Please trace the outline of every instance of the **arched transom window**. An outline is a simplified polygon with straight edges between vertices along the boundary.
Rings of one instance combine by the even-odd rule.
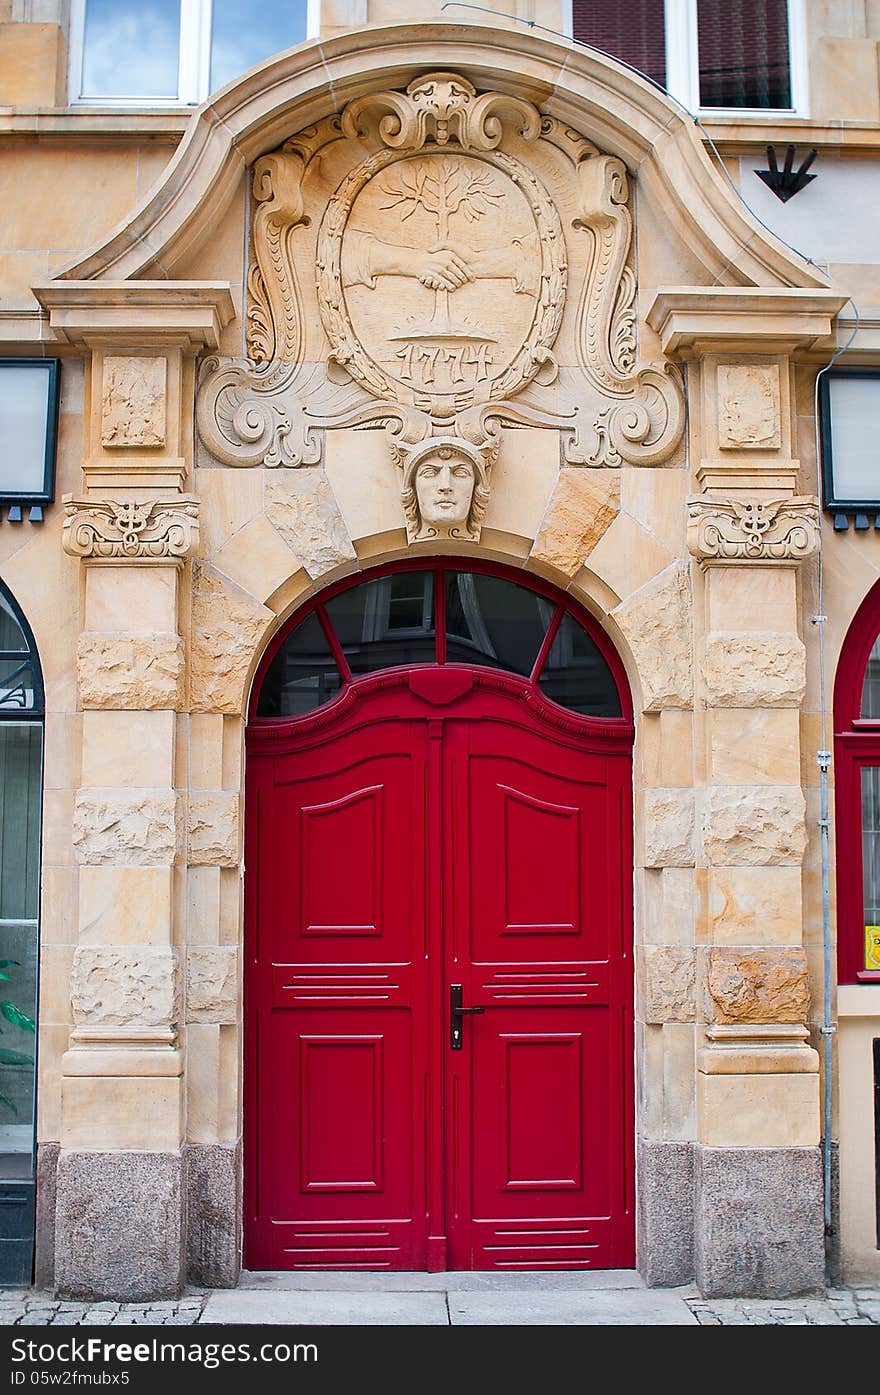
[[[259,719],[288,719],[303,715],[332,700],[351,684],[379,670],[427,664],[487,667],[516,675],[532,686],[544,699],[588,718],[626,718],[621,698],[627,688],[615,654],[574,605],[529,578],[512,579],[501,572],[450,562],[437,565],[404,567],[334,589],[306,610],[276,644],[255,695],[251,714]]]

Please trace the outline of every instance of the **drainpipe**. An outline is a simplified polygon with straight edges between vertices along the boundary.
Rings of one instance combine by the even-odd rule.
[[[826,1256],[830,1250],[834,1229],[832,1201],[833,1053],[832,1039],[836,1031],[833,1014],[833,955],[830,900],[830,841],[829,778],[832,756],[828,741],[825,672],[824,628],[827,618],[824,611],[823,518],[820,507],[819,520],[818,580],[817,613],[811,618],[818,635],[821,743],[817,758],[820,775],[820,813],[818,824],[820,835],[823,945],[823,1018],[820,1030],[823,1046],[823,1185]],[[855,313],[855,324],[847,342],[838,348],[828,363],[817,373],[814,388],[814,423],[817,469],[821,458],[819,434],[819,381],[854,341],[859,329],[860,317],[857,305],[850,299]]]

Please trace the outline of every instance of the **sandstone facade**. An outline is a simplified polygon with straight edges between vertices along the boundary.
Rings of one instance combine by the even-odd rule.
[[[0,101],[22,102],[3,180],[17,244],[0,258],[0,331],[10,355],[62,358],[56,497],[44,518],[0,529],[0,577],[31,625],[45,680],[39,1127],[42,1186],[51,1194],[59,1291],[148,1295],[196,1282],[234,1283],[240,1266],[245,900],[256,874],[246,800],[246,735],[252,686],[268,650],[305,605],[374,566],[476,565],[533,583],[550,613],[565,598],[607,644],[634,709],[634,895],[626,865],[619,890],[634,948],[634,1119],[640,1266],[650,1281],[778,1293],[822,1279],[818,1045],[823,996],[819,752],[831,727],[820,720],[819,626],[823,624],[826,697],[851,617],[880,575],[880,537],[872,527],[835,531],[821,512],[813,397],[815,372],[849,333],[847,299],[875,252],[816,249],[809,263],[767,234],[710,165],[699,133],[667,98],[602,58],[505,22],[378,28],[373,3],[362,31],[325,23],[319,75],[308,45],[256,71],[197,111],[49,113],[58,85],[0,60]],[[865,1227],[867,1061],[880,1013],[875,984],[851,984],[840,1000],[846,1080],[836,1065],[845,1243],[861,1276],[876,1274],[876,1255],[851,1237]],[[820,196],[860,161],[880,160],[880,111],[866,108],[864,66],[852,80],[852,120],[816,129]],[[737,179],[756,200],[753,172],[776,128],[749,114],[737,128],[710,126]],[[324,681],[348,661],[319,640],[283,682]],[[828,92],[833,36],[816,29],[815,119],[837,119]],[[125,1233],[133,1194],[147,1187],[151,1228],[128,1266]],[[381,617],[377,597],[346,641],[350,654]],[[571,712],[555,714],[559,742],[574,741]],[[408,613],[407,639],[434,622]],[[562,22],[550,0],[540,0],[541,22]],[[852,41],[870,68],[874,40]],[[873,362],[864,337],[851,352]]]

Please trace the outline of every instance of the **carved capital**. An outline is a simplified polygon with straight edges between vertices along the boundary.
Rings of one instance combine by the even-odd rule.
[[[198,501],[195,496],[179,495],[166,500],[116,499],[77,499],[69,494],[62,496],[66,514],[61,543],[68,554],[95,562],[182,562],[195,548],[198,542]]]
[[[773,499],[727,499],[696,496],[688,500],[688,549],[704,565],[728,562],[798,562],[814,553],[819,546],[819,521],[817,500],[807,495]]]

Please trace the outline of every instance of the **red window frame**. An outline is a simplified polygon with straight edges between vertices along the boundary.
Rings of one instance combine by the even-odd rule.
[[[864,937],[861,772],[864,766],[880,766],[880,719],[861,718],[861,697],[868,657],[880,631],[880,585],[879,581],[870,590],[855,615],[842,647],[834,689],[834,742],[838,963],[838,977],[841,984],[880,982],[880,972],[864,968]]]

